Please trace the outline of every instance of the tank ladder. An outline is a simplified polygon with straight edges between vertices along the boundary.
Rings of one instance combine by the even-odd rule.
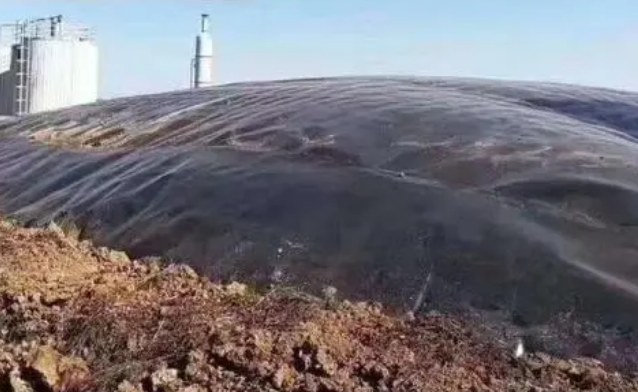
[[[31,62],[30,43],[27,37],[27,23],[20,23],[17,29],[16,45],[17,51],[17,58],[16,60],[17,68],[15,76],[16,80],[15,87],[16,98],[14,102],[14,114],[17,116],[22,116],[28,114],[29,110],[29,87],[31,68]]]

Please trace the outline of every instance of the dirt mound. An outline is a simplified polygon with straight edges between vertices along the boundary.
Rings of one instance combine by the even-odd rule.
[[[46,229],[22,229],[4,221],[0,228],[0,294],[0,388],[17,392],[34,391],[202,392],[207,391],[468,391],[594,390],[615,391],[638,390],[638,382],[604,368],[598,361],[584,359],[567,361],[540,354],[526,354],[515,360],[511,348],[490,341],[460,320],[435,314],[414,319],[385,314],[379,305],[337,301],[334,289],[327,289],[322,299],[277,286],[261,294],[242,284],[216,285],[185,266],[163,264],[157,260],[131,261],[123,253],[95,247],[67,236],[55,224]]]

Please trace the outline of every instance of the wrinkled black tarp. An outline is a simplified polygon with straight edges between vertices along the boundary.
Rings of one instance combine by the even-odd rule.
[[[453,79],[388,78],[342,78],[244,84],[114,100],[0,123],[0,209],[26,219],[46,220],[68,213],[100,243],[127,250],[137,256],[159,254],[187,262],[212,276],[260,281],[291,281],[315,287],[329,283],[350,296],[412,307],[428,275],[432,278],[432,303],[452,307],[462,303],[485,309],[503,309],[515,312],[521,324],[544,322],[562,312],[573,312],[606,325],[638,325],[638,94],[574,86]],[[53,134],[72,140],[87,140],[106,131],[118,140],[117,148],[75,149],[45,146],[27,138]]]

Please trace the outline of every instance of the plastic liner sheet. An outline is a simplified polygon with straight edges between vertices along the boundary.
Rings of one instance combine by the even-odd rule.
[[[158,255],[188,263],[215,278],[298,284],[312,291],[330,284],[350,298],[375,300],[410,310],[422,306],[457,310],[468,307],[513,313],[520,325],[541,324],[565,312],[605,325],[638,326],[638,93],[563,85],[462,79],[362,77],[251,83],[115,100],[0,122],[0,210],[25,220],[73,219],[96,242],[126,250],[134,256]]]

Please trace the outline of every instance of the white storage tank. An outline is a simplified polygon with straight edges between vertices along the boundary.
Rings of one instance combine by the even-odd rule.
[[[79,26],[63,24],[62,17],[58,17],[15,23],[14,40],[11,46],[11,54],[10,69],[4,78],[0,72],[0,115],[21,115],[35,113],[95,102],[98,98],[99,62],[98,49],[88,29]]]
[[[0,115],[10,115],[13,110],[13,95],[12,95],[15,83],[14,84],[13,75],[11,71],[12,48],[8,46],[0,46]]]
[[[29,98],[27,108],[28,113],[34,113],[94,102],[98,99],[98,50],[93,42],[57,39],[35,39],[30,41],[31,63],[31,70],[28,84],[29,92]]]
[[[0,46],[0,74],[5,73],[3,72],[9,71],[11,64],[11,47],[7,46]]]

